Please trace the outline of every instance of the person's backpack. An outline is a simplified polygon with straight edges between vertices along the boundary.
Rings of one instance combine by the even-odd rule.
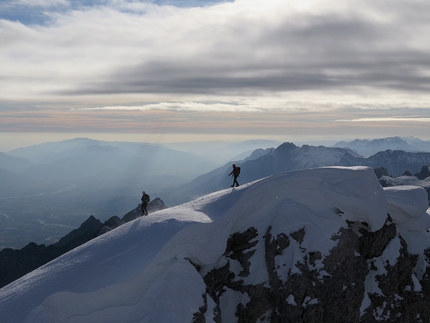
[[[141,199],[143,203],[148,204],[150,200],[150,196],[148,194],[144,194]]]
[[[236,167],[237,173],[237,175],[240,175],[241,168],[240,167]]]

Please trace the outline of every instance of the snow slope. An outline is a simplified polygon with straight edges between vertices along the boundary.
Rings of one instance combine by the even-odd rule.
[[[264,232],[271,226],[273,236],[281,234],[291,234],[302,228],[306,227],[306,239],[285,252],[283,275],[289,275],[300,271],[296,265],[299,247],[327,255],[337,242],[332,238],[340,229],[348,226],[346,220],[367,223],[370,231],[377,231],[383,226],[387,218],[387,209],[397,210],[394,219],[403,225],[402,229],[415,252],[421,252],[430,246],[428,235],[424,230],[428,224],[429,215],[421,192],[415,187],[394,187],[384,191],[370,167],[328,167],[281,173],[235,188],[223,190],[182,205],[154,213],[126,224],[64,255],[0,290],[0,322],[62,323],[159,322],[174,323],[192,322],[195,315],[204,304],[203,296],[206,286],[201,276],[226,262],[225,252],[228,239],[234,234],[253,227],[259,232]],[[242,279],[248,284],[255,285],[267,282],[268,274],[263,265],[265,256],[264,244],[258,244],[250,262],[250,274]],[[233,291],[223,293],[220,301],[223,308],[222,322],[235,322],[234,310],[238,304],[246,303],[246,297]],[[209,298],[205,304],[210,310],[215,308],[215,301]],[[421,220],[425,218],[423,230],[415,223],[406,223]],[[206,322],[214,322],[214,317],[206,313]],[[317,261],[315,266],[322,266],[322,261]],[[265,239],[262,235],[254,240]],[[366,304],[363,300],[363,312]]]

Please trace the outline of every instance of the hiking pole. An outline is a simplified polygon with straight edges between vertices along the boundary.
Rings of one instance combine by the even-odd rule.
[[[215,189],[216,190],[221,186],[226,179],[225,177],[221,182]]]

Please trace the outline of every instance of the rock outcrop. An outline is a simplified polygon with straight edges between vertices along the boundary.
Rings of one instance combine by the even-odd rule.
[[[430,177],[430,166],[423,166],[419,172],[414,175],[415,176],[419,179],[422,180],[428,178],[426,177]]]
[[[218,261],[219,265],[194,266],[200,273],[206,285],[206,292],[202,295],[205,305],[209,299],[215,302],[212,308],[206,305],[201,307],[199,312],[195,313],[193,323],[205,322],[202,318],[209,314],[213,316],[216,323],[231,322],[233,312],[236,322],[304,323],[385,322],[430,322],[430,243],[414,240],[412,232],[426,232],[430,227],[430,215],[427,210],[425,191],[419,187],[406,186],[385,189],[389,212],[383,225],[373,231],[367,222],[344,219],[346,224],[329,236],[320,236],[321,246],[328,243],[323,241],[328,238],[334,243],[327,254],[317,249],[310,241],[315,241],[315,232],[305,225],[291,232],[284,231],[271,225],[257,229],[253,226],[231,235],[227,242],[222,261]],[[227,306],[225,299],[240,300],[237,304]],[[339,209],[335,212],[342,218],[345,213]],[[417,245],[426,250],[417,251]],[[260,256],[263,248],[265,257]],[[260,283],[254,284],[258,278]]]
[[[227,322],[223,319],[223,306],[219,296],[229,293],[239,293],[249,300],[244,304],[238,304],[235,311],[237,322],[251,323],[256,322],[295,322],[329,322],[333,323],[356,322],[430,322],[430,268],[426,269],[420,280],[416,279],[415,269],[417,265],[418,257],[408,252],[406,242],[398,232],[394,224],[389,217],[383,227],[375,232],[368,231],[366,224],[349,222],[348,228],[342,229],[332,237],[338,243],[325,258],[318,252],[309,252],[303,243],[306,239],[306,227],[288,235],[284,234],[272,235],[272,227],[268,227],[266,232],[258,232],[253,226],[244,232],[238,232],[230,237],[224,254],[226,263],[202,275],[207,287],[206,294],[202,295],[206,304],[208,296],[215,301],[215,323]],[[245,280],[250,274],[251,266],[250,259],[254,253],[256,245],[264,241],[266,282],[258,285],[248,285]],[[299,253],[294,255],[296,271],[287,273],[283,271],[284,263],[290,261],[291,249]],[[384,252],[390,248],[398,248],[398,257],[394,263],[392,259],[384,259]],[[199,313],[195,313],[193,323],[203,323],[208,306],[202,306]],[[430,250],[427,250],[425,261],[429,262]],[[254,239],[263,234],[264,240]],[[200,267],[195,265],[196,269],[204,273]]]

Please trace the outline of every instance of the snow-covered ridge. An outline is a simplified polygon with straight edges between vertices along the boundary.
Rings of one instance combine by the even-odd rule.
[[[418,221],[429,218],[422,189],[411,187],[382,188],[370,167],[325,167],[277,174],[233,189],[222,190],[186,204],[157,212],[126,224],[68,253],[0,290],[0,312],[7,322],[47,323],[52,322],[194,322],[273,322],[281,319],[286,322],[298,322],[298,318],[309,318],[303,322],[358,322],[357,317],[366,322],[376,319],[390,307],[391,315],[406,315],[407,293],[420,293],[422,281],[428,278],[426,251],[430,246],[427,226],[420,229]],[[406,294],[392,295],[384,287],[387,282]],[[401,266],[403,280],[395,276],[387,266]],[[382,308],[375,296],[375,290],[387,300]],[[425,320],[425,314],[417,304],[412,310]],[[392,213],[393,224],[387,215],[387,211]],[[417,253],[411,259],[409,252]]]

